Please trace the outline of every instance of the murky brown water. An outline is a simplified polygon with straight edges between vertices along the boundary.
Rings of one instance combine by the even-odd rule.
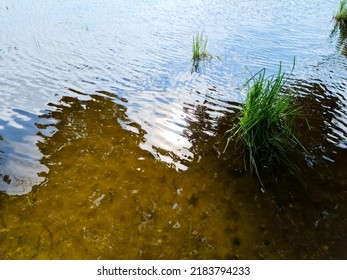
[[[345,34],[335,27],[332,18],[337,6],[336,1],[258,1],[256,8],[253,1],[192,1],[86,1],[27,2],[7,0],[0,4],[0,164],[0,259],[331,259],[346,258],[347,232],[346,208],[347,172],[345,166],[347,155],[346,69]],[[297,63],[289,85],[298,91],[297,104],[304,114],[297,122],[297,135],[308,152],[292,156],[302,171],[302,183],[282,169],[267,177],[264,173],[265,193],[255,178],[251,178],[244,170],[243,155],[231,145],[227,154],[221,154],[225,144],[224,132],[229,128],[245,94],[240,88],[249,75],[248,69],[255,72],[266,66],[270,74],[276,71],[280,61],[290,70],[294,55]],[[200,30],[209,36],[209,51],[219,57],[195,72],[191,72],[191,39]]]

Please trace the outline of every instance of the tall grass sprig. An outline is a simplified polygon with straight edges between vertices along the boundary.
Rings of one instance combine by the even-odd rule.
[[[266,78],[266,70],[264,69],[253,76],[245,83],[248,88],[246,100],[242,105],[241,110],[238,115],[238,121],[228,132],[228,138],[224,152],[233,139],[236,143],[242,143],[248,156],[249,168],[250,172],[256,174],[261,183],[259,168],[269,168],[279,165],[283,165],[288,168],[294,174],[297,170],[296,164],[292,163],[288,156],[288,152],[292,150],[298,145],[302,147],[298,139],[294,135],[293,130],[295,118],[299,113],[299,109],[293,105],[293,98],[296,92],[288,91],[284,92],[287,79],[285,72],[283,72],[281,63],[277,74]]]
[[[202,32],[200,33],[198,33],[196,37],[194,35],[193,38],[193,42],[192,51],[193,55],[192,60],[195,61],[206,60],[210,60],[212,59],[212,55],[208,52],[207,51],[206,49],[208,41],[207,35],[206,38]]]
[[[347,23],[347,0],[341,0],[339,5],[339,9],[336,14],[335,17],[336,21],[340,22]]]

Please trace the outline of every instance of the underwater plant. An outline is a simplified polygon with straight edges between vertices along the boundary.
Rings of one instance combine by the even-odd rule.
[[[287,80],[286,72],[282,72],[282,65],[281,63],[277,74],[267,77],[265,75],[267,70],[263,69],[249,79],[245,84],[248,88],[246,100],[237,116],[238,120],[231,129],[227,131],[227,143],[224,150],[224,153],[233,139],[237,143],[242,143],[246,155],[245,160],[249,161],[250,174],[255,173],[262,185],[259,172],[260,168],[269,168],[280,165],[285,167],[295,174],[298,168],[288,157],[288,152],[299,146],[303,147],[295,136],[293,130],[295,118],[299,115],[299,108],[296,108],[293,103],[295,92],[285,89]],[[245,163],[245,168],[247,171],[247,166]]]

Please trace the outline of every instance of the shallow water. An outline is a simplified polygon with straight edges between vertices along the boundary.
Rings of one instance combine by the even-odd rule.
[[[8,1],[0,3],[0,134],[2,138],[0,142],[0,258],[5,259],[328,259],[347,258],[344,248],[347,242],[346,200],[347,174],[345,167],[347,148],[346,91],[346,59],[345,34],[338,28],[334,31],[333,15],[337,8],[337,1],[258,1],[256,7],[253,1],[116,1],[35,1]],[[233,124],[233,118],[245,96],[242,85],[250,75],[266,67],[269,74],[276,72],[280,61],[289,72],[295,56],[296,64],[288,85],[299,93],[296,101],[303,113],[297,124],[297,135],[308,152],[293,156],[303,172],[303,183],[284,172],[265,179],[265,190],[244,169],[242,153],[232,148],[222,155],[225,143],[224,132]],[[209,38],[208,49],[215,57],[211,62],[201,65],[197,72],[191,71],[191,40],[198,31],[203,31]]]

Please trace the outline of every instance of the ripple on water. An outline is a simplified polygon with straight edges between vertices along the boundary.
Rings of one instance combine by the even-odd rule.
[[[2,180],[0,182],[0,190],[4,191],[9,194],[18,195],[26,194],[31,191],[33,186],[38,185],[44,181],[44,174],[48,173],[48,168],[40,162],[43,155],[39,150],[36,145],[42,138],[36,135],[37,127],[34,126],[39,120],[38,116],[22,110],[16,109],[12,109],[2,113],[0,135],[2,136],[2,140],[0,143],[0,149],[1,153],[0,158],[0,172]]]

